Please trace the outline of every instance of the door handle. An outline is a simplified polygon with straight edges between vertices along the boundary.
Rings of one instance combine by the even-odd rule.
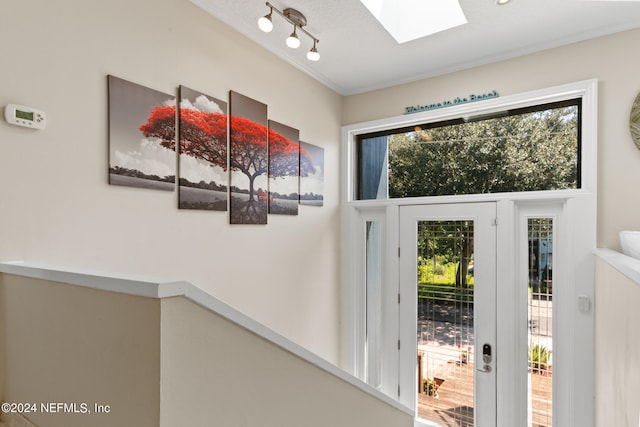
[[[476,368],[476,371],[486,373],[490,373],[491,371],[491,366],[487,364],[486,364],[481,368]]]

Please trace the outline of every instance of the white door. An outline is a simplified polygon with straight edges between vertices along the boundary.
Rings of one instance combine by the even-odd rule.
[[[400,401],[416,410],[417,424],[447,426],[497,426],[496,359],[497,354],[496,317],[496,203],[467,203],[463,204],[407,206],[400,207],[400,380]]]

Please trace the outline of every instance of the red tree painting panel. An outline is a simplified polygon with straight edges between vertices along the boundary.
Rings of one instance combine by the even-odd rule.
[[[299,134],[298,130],[275,121],[269,120],[269,214],[298,215],[298,197],[300,166],[300,155]]]
[[[109,184],[173,191],[175,187],[176,167],[175,154],[163,147],[163,143],[175,144],[175,97],[113,76],[108,76],[109,110]],[[146,132],[140,125],[158,114],[162,114],[162,125],[158,132]]]
[[[269,120],[269,214],[279,214],[298,215],[298,210],[300,178],[309,176],[315,172],[312,158],[306,150],[301,149],[298,130],[275,121]]]
[[[308,172],[302,175],[300,179],[300,204],[315,206],[323,206],[324,202],[324,148],[301,141],[301,163],[310,162],[310,164],[307,168]]]
[[[179,123],[178,131],[179,139],[179,208],[184,209],[193,209],[227,211],[228,188],[227,157],[227,103],[184,86],[180,86]]]
[[[230,180],[230,224],[266,224],[268,207],[268,130],[267,105],[233,91],[230,91],[230,149],[229,158]]]

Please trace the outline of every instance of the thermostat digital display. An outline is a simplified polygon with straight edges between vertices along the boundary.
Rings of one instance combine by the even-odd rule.
[[[27,112],[19,110],[16,110],[16,118],[28,120],[33,121],[34,119],[34,113],[32,112]]]
[[[7,122],[11,124],[36,129],[44,129],[46,122],[46,116],[44,112],[30,107],[14,104],[8,104],[5,108],[4,115]]]

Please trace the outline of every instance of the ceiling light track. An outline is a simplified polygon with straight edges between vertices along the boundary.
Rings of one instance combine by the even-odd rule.
[[[291,8],[287,8],[281,11],[267,1],[266,6],[270,8],[269,13],[258,20],[258,25],[261,30],[265,32],[271,32],[273,29],[272,15],[274,11],[282,17],[293,26],[293,31],[286,40],[286,44],[291,48],[298,48],[301,44],[297,34],[297,30],[305,34],[313,40],[313,46],[307,53],[307,58],[311,61],[318,61],[320,58],[317,48],[317,44],[319,43],[319,39],[314,36],[302,27],[307,26],[307,18],[300,12]]]

